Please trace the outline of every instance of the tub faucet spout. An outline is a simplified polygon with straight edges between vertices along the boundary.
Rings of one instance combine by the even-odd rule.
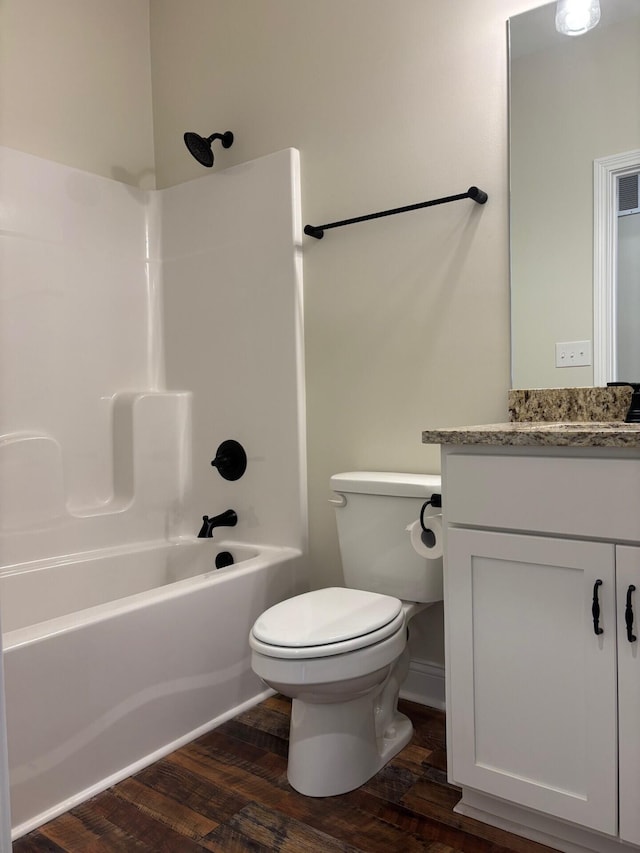
[[[237,525],[238,517],[236,513],[232,508],[214,517],[203,515],[203,524],[198,534],[198,538],[212,538],[214,528],[224,526],[232,527]]]

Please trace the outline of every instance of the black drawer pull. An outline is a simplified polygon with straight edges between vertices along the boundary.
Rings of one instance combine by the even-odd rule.
[[[631,601],[632,594],[637,589],[633,584],[628,587],[626,598],[625,619],[627,634],[627,638],[630,643],[636,642],[637,638],[632,632],[634,619],[632,600]]]
[[[592,614],[593,618],[594,633],[597,635],[603,634],[603,629],[599,627],[600,609],[598,598],[598,589],[603,583],[601,579],[597,579],[594,585],[593,592]]]

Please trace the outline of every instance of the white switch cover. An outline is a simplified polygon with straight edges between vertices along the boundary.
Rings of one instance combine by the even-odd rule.
[[[556,343],[555,348],[556,355],[555,366],[559,368],[568,367],[585,366],[592,365],[591,349],[592,349],[591,341],[577,341]]]

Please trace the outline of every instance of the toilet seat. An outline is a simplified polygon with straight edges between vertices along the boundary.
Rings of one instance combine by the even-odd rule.
[[[305,593],[268,608],[256,622],[250,634],[250,645],[253,650],[266,656],[283,659],[320,658],[362,649],[380,642],[402,629],[405,619],[401,600],[394,597],[367,591],[342,588],[329,588]]]

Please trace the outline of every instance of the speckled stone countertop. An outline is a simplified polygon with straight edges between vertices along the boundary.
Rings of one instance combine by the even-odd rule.
[[[624,421],[630,403],[632,391],[630,387],[614,387],[555,388],[551,389],[513,389],[509,391],[508,398],[509,421],[516,422],[542,421],[558,423],[565,422],[601,422]]]
[[[429,430],[424,431],[422,435],[423,443],[467,445],[515,446],[617,447],[640,447],[640,424],[627,424],[623,422],[513,422]]]
[[[513,390],[509,392],[509,422],[484,425],[425,430],[422,435],[422,443],[439,444],[501,446],[519,446],[640,448],[640,424],[628,424],[624,422],[632,391],[624,386],[602,388],[538,389]]]

